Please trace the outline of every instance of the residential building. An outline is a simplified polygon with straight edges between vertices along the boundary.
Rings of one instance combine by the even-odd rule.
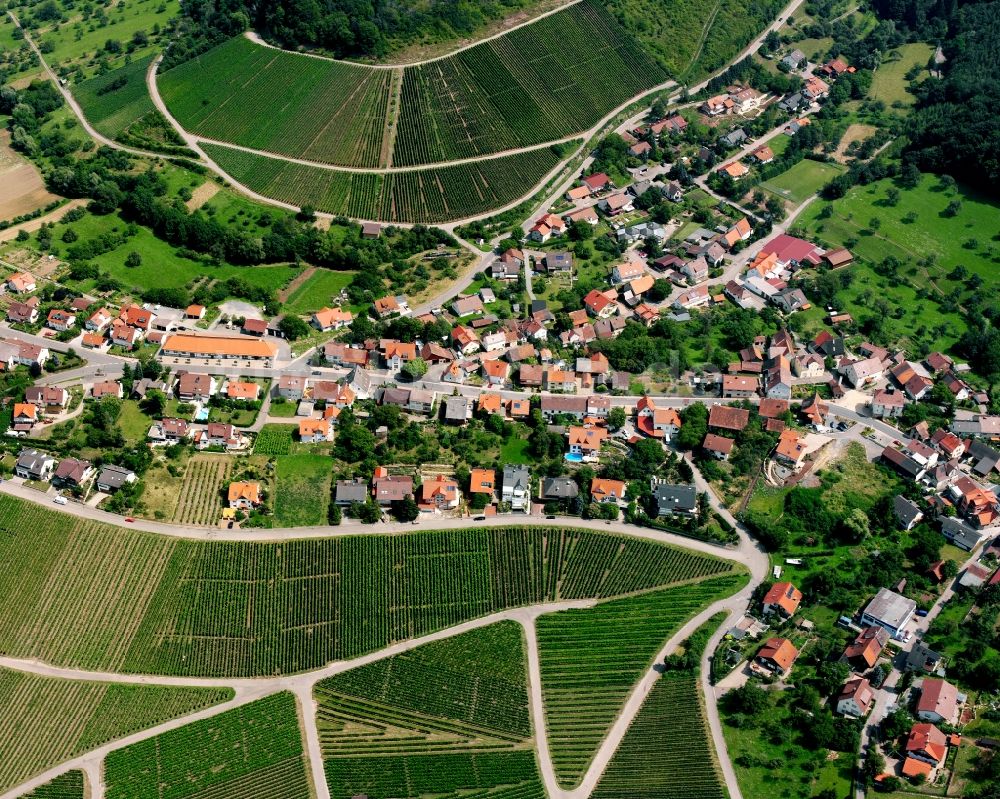
[[[623,481],[601,478],[594,478],[591,483],[591,498],[594,503],[614,503],[619,505],[624,503],[627,486]]]
[[[176,443],[184,440],[190,436],[190,425],[186,420],[175,418],[165,418],[153,423],[149,430],[147,437],[154,443]]]
[[[121,400],[124,396],[124,389],[122,385],[119,381],[100,381],[95,383],[91,386],[90,395],[93,399],[100,399],[107,396],[115,397]]]
[[[275,389],[276,394],[284,399],[297,402],[305,397],[307,384],[307,379],[305,375],[282,374],[279,378],[276,384]]]
[[[653,399],[644,395],[637,404],[636,425],[637,429],[643,434],[670,442],[681,427],[681,422],[678,412],[672,408],[663,408],[657,407]]]
[[[916,603],[912,600],[887,588],[881,588],[865,608],[861,615],[860,624],[867,626],[878,626],[884,628],[893,638],[902,639],[905,635],[905,628],[916,612]]]
[[[103,467],[98,475],[95,483],[98,490],[105,493],[113,493],[128,485],[136,482],[138,478],[136,474],[132,470],[112,464],[108,464]]]
[[[335,504],[341,507],[346,507],[355,503],[366,504],[368,497],[368,487],[366,482],[360,478],[356,478],[352,480],[337,480],[335,490]]]
[[[65,408],[69,400],[69,394],[66,389],[56,386],[31,386],[25,390],[25,401],[39,408],[56,412]]]
[[[874,358],[864,358],[848,365],[843,371],[844,376],[853,387],[862,388],[881,379],[884,373],[884,368],[881,360]]]
[[[907,760],[914,759],[921,761],[935,767],[945,759],[947,752],[947,737],[933,723],[918,723],[913,725],[907,739],[905,748]],[[922,771],[917,773],[926,773]]]
[[[382,359],[387,369],[391,371],[398,371],[408,362],[414,360],[417,356],[416,343],[404,342],[391,339],[382,339],[379,343],[379,348]]]
[[[781,431],[774,453],[775,460],[797,472],[801,470],[805,463],[806,447],[805,441],[795,429],[787,428]]]
[[[871,409],[871,413],[874,418],[897,418],[901,416],[906,404],[905,398],[902,392],[882,390],[878,390],[874,394],[870,405]]]
[[[14,471],[16,476],[26,479],[41,481],[47,480],[55,469],[56,461],[50,454],[31,449],[27,449],[20,452],[16,461]]]
[[[862,677],[853,677],[846,682],[836,700],[836,710],[838,714],[859,718],[865,716],[868,712],[874,699],[874,692],[868,680]]]
[[[920,696],[915,707],[917,717],[924,721],[928,721],[937,724],[952,724],[957,720],[959,704],[965,699],[958,691],[956,687],[944,679],[925,677],[920,687]]]
[[[722,397],[727,398],[745,398],[757,395],[758,385],[758,379],[754,376],[738,374],[734,375],[724,375],[722,379]]]
[[[439,474],[422,483],[418,500],[422,510],[438,511],[455,509],[458,505],[461,495],[457,483],[452,479]]]
[[[234,509],[247,510],[252,510],[260,504],[261,500],[260,483],[255,481],[238,481],[230,483],[227,496],[229,507]]]
[[[849,646],[845,649],[844,656],[853,669],[864,671],[875,666],[889,640],[889,633],[882,627],[873,625],[863,629]]]
[[[405,296],[401,295],[382,297],[374,301],[373,305],[375,313],[378,318],[383,319],[393,316],[405,316],[409,315],[411,311]]]
[[[709,412],[708,427],[736,432],[743,431],[749,422],[749,410],[723,405],[711,405]]]
[[[541,499],[546,500],[567,500],[576,498],[579,493],[579,488],[576,482],[568,477],[547,477],[542,480],[541,495]]]
[[[389,475],[385,467],[377,467],[374,476],[374,499],[380,506],[387,507],[393,502],[402,500],[413,495],[413,478],[405,475]]]
[[[657,482],[654,477],[651,488],[657,507],[657,516],[696,516],[698,512],[697,492],[694,486],[688,485]]]
[[[785,618],[789,618],[797,611],[802,599],[802,593],[790,582],[778,582],[771,586],[765,595],[762,602],[762,613],[766,615],[777,614]]]
[[[727,461],[735,444],[733,439],[728,438],[711,433],[707,433],[702,444],[703,449],[717,459]]]
[[[76,323],[76,316],[75,312],[58,309],[53,309],[48,313],[46,324],[49,328],[60,332],[64,332],[74,327]]]
[[[6,320],[12,324],[33,324],[38,321],[39,313],[39,301],[37,297],[31,297],[26,302],[14,301],[7,306]]]
[[[66,486],[82,486],[93,477],[94,470],[89,461],[72,458],[64,458],[58,465],[52,477],[53,482]]]
[[[6,281],[6,286],[9,291],[16,294],[27,293],[34,292],[37,288],[37,284],[34,276],[29,273],[17,273],[8,277]]]
[[[486,494],[492,502],[495,493],[496,485],[495,472],[490,469],[486,469],[476,468],[471,471],[470,477],[469,494]]]
[[[769,639],[759,651],[754,661],[755,665],[766,671],[779,677],[784,677],[788,675],[798,655],[798,650],[787,638],[774,637]]]
[[[510,504],[512,510],[527,510],[530,506],[531,486],[529,469],[522,465],[504,465],[502,476],[501,501]]]
[[[911,530],[923,519],[924,515],[918,506],[911,500],[901,495],[897,495],[893,501],[894,512],[899,523],[902,529],[907,531]]]
[[[299,420],[298,425],[298,430],[299,440],[304,443],[321,443],[331,441],[333,437],[332,428],[328,419],[316,419],[308,418]]]
[[[594,427],[571,427],[568,432],[569,453],[584,456],[595,456],[600,450],[602,444],[607,437],[607,432],[604,428]]]
[[[326,307],[314,313],[311,320],[314,327],[325,332],[341,329],[350,325],[353,320],[353,313],[339,308],[328,308]]]

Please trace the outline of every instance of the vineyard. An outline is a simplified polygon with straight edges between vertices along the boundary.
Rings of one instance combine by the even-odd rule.
[[[173,523],[188,525],[211,525],[220,518],[222,507],[221,489],[227,484],[232,466],[232,459],[224,455],[195,455],[187,464],[177,506],[171,519]]]
[[[82,108],[87,119],[98,131],[111,138],[117,138],[131,125],[142,117],[154,111],[154,106],[146,86],[145,75],[153,56],[151,55],[73,86],[73,93]]]
[[[196,689],[125,685],[54,679],[8,670],[0,670],[0,753],[0,792],[66,760],[110,741],[231,698],[230,689]]]
[[[667,76],[598,4],[586,1],[448,58],[405,69],[399,125],[392,163],[403,166],[488,154],[555,140],[587,130],[625,101],[667,80]]]
[[[162,97],[181,126],[196,135],[257,150],[342,166],[378,167],[388,154],[389,100],[394,82],[401,83],[397,128],[391,144],[393,166],[415,166],[491,154],[556,141],[590,129],[618,106],[667,80],[667,74],[595,0],[585,1],[452,55],[405,68],[380,69],[308,57],[255,44],[243,37],[235,38],[157,77]],[[360,207],[363,197],[380,192],[373,179],[354,186],[342,175],[327,181],[309,180],[316,198],[325,197],[328,211],[335,197],[345,207]],[[352,216],[371,219],[376,215],[346,212]],[[409,219],[403,212],[385,219]]]
[[[158,76],[158,86],[164,101],[183,128],[200,136],[262,150],[326,163],[364,167],[380,166],[392,69],[375,69],[297,55],[258,45],[238,36]]]
[[[740,576],[732,575],[699,583],[600,604],[592,608],[544,615],[537,620],[537,632],[549,739],[554,768],[561,783],[570,788],[577,784],[636,682],[649,667],[663,645],[685,622],[711,603],[735,592],[745,581]]]
[[[202,144],[209,157],[238,182],[265,196],[299,206],[308,204],[323,212],[360,219],[431,224],[472,216],[502,207],[530,193],[560,162],[560,156],[552,148],[546,147],[476,162],[432,169],[395,171],[387,173],[352,173],[293,163],[216,145]]]
[[[293,441],[293,426],[285,424],[265,424],[257,435],[254,443],[253,454],[271,457],[290,454]]]
[[[704,714],[697,676],[686,673],[667,672],[656,682],[592,794],[590,799],[620,799],[624,797],[643,797],[647,799],[726,799],[728,793],[721,779]]]
[[[106,798],[111,799],[180,799],[193,796],[221,799],[311,799],[311,787],[303,752],[295,701],[291,693],[280,693],[111,752],[105,762]]]
[[[84,775],[82,771],[73,770],[59,776],[22,797],[22,799],[84,799],[85,795]]]
[[[132,672],[224,676],[270,675],[308,670],[508,608],[562,599],[608,598],[733,572],[731,563],[647,540],[579,530],[533,527],[420,532],[393,536],[375,534],[271,543],[203,542],[159,537],[90,522],[67,523],[66,515],[4,496],[0,498],[0,601],[6,612],[0,618],[0,649],[11,655],[88,668],[115,668]]]

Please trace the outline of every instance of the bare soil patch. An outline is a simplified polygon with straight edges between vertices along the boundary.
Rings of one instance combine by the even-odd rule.
[[[199,208],[215,196],[219,192],[221,187],[213,181],[209,180],[204,183],[193,191],[191,198],[185,204],[188,211],[193,211]]]
[[[846,152],[848,146],[854,142],[860,142],[872,136],[878,130],[875,126],[864,124],[852,124],[847,129],[836,150],[833,154],[833,158],[840,163],[845,164],[848,159]]]
[[[0,232],[0,242],[4,242],[14,240],[21,229],[30,233],[39,230],[44,223],[57,222],[63,218],[67,212],[75,208],[85,206],[88,201],[84,199],[74,199],[50,213],[9,228]]]
[[[10,219],[33,211],[59,199],[45,188],[41,175],[35,167],[10,147],[10,136],[8,131],[4,130],[0,132],[0,184],[4,188],[0,194],[0,219]]]

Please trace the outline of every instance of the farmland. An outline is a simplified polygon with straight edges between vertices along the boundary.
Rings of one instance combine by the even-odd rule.
[[[284,424],[266,424],[261,430],[256,437],[253,450],[254,455],[263,455],[269,457],[288,455],[291,451],[293,442],[292,437],[294,428],[290,425]]]
[[[589,129],[616,107],[667,79],[667,75],[594,0],[585,0],[562,11],[445,58],[402,69],[378,69],[303,56],[257,45],[239,36],[199,57],[168,71],[158,78],[163,99],[183,128],[200,136],[264,151],[342,166],[372,167],[389,165],[389,155],[384,140],[389,125],[399,125],[392,146],[392,166],[414,166],[488,154],[555,141]],[[390,99],[399,105],[397,121],[391,118]]]
[[[300,453],[278,457],[276,467],[275,510],[275,523],[279,526],[303,526],[325,524],[327,516],[327,507],[330,499],[331,461],[329,457],[320,454]]]
[[[221,490],[228,480],[232,465],[232,459],[224,455],[195,455],[189,462],[186,468],[178,502],[171,521],[178,524],[197,525],[210,525],[219,519],[222,506]]]
[[[240,799],[250,796],[261,799],[309,799],[312,792],[304,759],[295,702],[290,693],[279,693],[112,752],[105,761],[106,797],[110,799],[157,799],[167,796],[177,799],[190,796],[211,796],[217,799]]]
[[[227,689],[195,689],[124,685],[47,678],[9,670],[0,670],[0,707],[5,708],[0,723],[0,792],[68,759],[112,740],[162,722],[229,699],[233,693]]]
[[[74,87],[73,93],[83,109],[88,121],[100,132],[112,138],[116,138],[138,119],[155,110],[145,85],[145,73],[153,57],[149,56],[134,61],[123,67],[85,81]]]
[[[268,675],[301,671],[382,648],[391,642],[416,637],[504,609],[560,599],[607,598],[731,572],[730,563],[649,541],[570,529],[517,528],[419,532],[403,536],[367,535],[270,543],[203,542],[159,537],[81,520],[66,526],[66,515],[0,496],[0,558],[7,566],[0,578],[0,598],[6,610],[0,621],[0,649],[14,656],[39,658],[57,664],[135,672],[216,676]]]
[[[423,646],[406,653],[329,678],[317,685],[315,694],[319,704],[318,721],[327,780],[333,797],[348,797],[363,793],[378,796],[415,797],[430,793],[495,789],[503,796],[543,797],[530,743],[531,732],[521,627],[513,622],[506,622]]]
[[[596,749],[617,715],[629,692],[669,637],[697,612],[715,600],[735,592],[742,581],[739,577],[730,576],[601,604],[590,609],[565,611],[540,617],[537,624],[543,687],[550,744],[555,769],[560,780],[567,788],[575,785],[584,774]]]
[[[85,793],[84,778],[83,771],[74,770],[65,773],[25,795],[22,799],[84,799]]]
[[[559,153],[548,147],[476,162],[432,169],[395,171],[387,173],[353,173],[293,163],[206,143],[204,149],[214,161],[236,180],[258,193],[296,206],[308,204],[321,211],[355,218],[395,222],[436,223],[486,212],[515,201],[532,190],[560,161]]]

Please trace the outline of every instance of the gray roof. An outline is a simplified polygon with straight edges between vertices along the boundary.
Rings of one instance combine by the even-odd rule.
[[[455,421],[467,421],[471,405],[471,401],[467,398],[463,396],[452,396],[445,399],[445,419]]]
[[[935,669],[942,656],[938,653],[930,648],[922,641],[918,640],[907,654],[904,668],[908,671],[931,671]]]
[[[923,515],[920,509],[915,503],[901,495],[897,495],[894,499],[894,511],[898,519],[904,528],[908,528],[918,520]]]
[[[941,520],[941,531],[944,536],[957,546],[971,552],[979,542],[981,536],[980,532],[968,525],[960,519],[951,517],[943,517]]]
[[[368,495],[368,487],[365,482],[352,480],[338,480],[336,484],[336,502],[339,504],[349,504],[353,502],[358,502],[363,503],[367,501]]]
[[[697,506],[697,492],[694,486],[658,483],[652,489],[657,502],[658,512],[661,515],[676,512],[692,512]]]
[[[103,485],[112,488],[119,488],[135,477],[135,473],[126,468],[112,464],[108,464],[102,468],[97,481],[99,485]]]
[[[881,588],[865,609],[865,615],[880,622],[884,625],[898,630],[915,611],[916,603],[910,599],[886,588]]]
[[[975,461],[973,470],[984,476],[989,474],[997,465],[1000,460],[1000,452],[981,441],[977,440],[972,440],[968,446],[968,453]]]
[[[530,472],[527,466],[521,465],[505,465],[503,469],[502,486],[515,486],[519,485],[528,486],[530,479]]]
[[[31,449],[20,451],[16,462],[16,466],[31,472],[36,472],[43,468],[44,463],[48,460],[53,460],[52,456],[46,453]]]
[[[549,477],[543,479],[542,486],[542,497],[549,499],[569,499],[577,496],[580,491],[575,481],[568,477]]]

